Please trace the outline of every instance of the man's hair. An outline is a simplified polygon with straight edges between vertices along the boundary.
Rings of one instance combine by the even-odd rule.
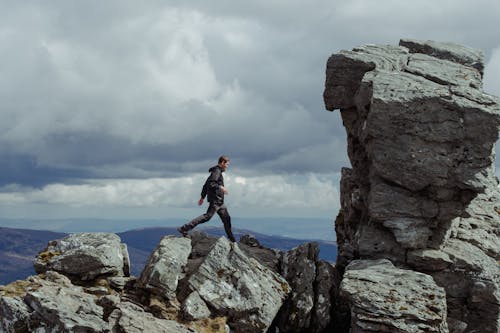
[[[218,162],[219,164],[223,162],[227,162],[231,160],[230,159],[228,156],[223,155],[219,157]]]

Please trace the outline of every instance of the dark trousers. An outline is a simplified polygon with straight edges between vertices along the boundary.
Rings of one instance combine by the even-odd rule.
[[[223,223],[225,231],[229,240],[235,243],[235,239],[232,232],[231,227],[231,218],[228,212],[227,208],[224,204],[220,205],[214,204],[215,203],[210,203],[208,208],[205,214],[200,215],[181,227],[182,230],[186,232],[194,228],[199,224],[204,223],[208,221],[212,218],[215,213],[217,213],[221,219]]]

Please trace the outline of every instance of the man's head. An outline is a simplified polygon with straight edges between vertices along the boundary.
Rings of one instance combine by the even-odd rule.
[[[218,161],[218,165],[224,170],[226,170],[228,168],[230,161],[229,157],[223,155],[219,157]]]

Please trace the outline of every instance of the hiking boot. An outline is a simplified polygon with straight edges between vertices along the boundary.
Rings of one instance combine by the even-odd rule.
[[[180,234],[182,234],[183,237],[187,237],[188,236],[188,232],[183,229],[182,227],[178,227],[177,230]]]

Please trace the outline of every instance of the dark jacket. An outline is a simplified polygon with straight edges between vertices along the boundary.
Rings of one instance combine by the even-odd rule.
[[[218,165],[215,165],[209,169],[210,174],[205,183],[202,190],[201,195],[202,198],[208,197],[208,202],[220,205],[224,204],[224,194],[220,186],[224,186],[224,181],[222,173],[225,171]]]

